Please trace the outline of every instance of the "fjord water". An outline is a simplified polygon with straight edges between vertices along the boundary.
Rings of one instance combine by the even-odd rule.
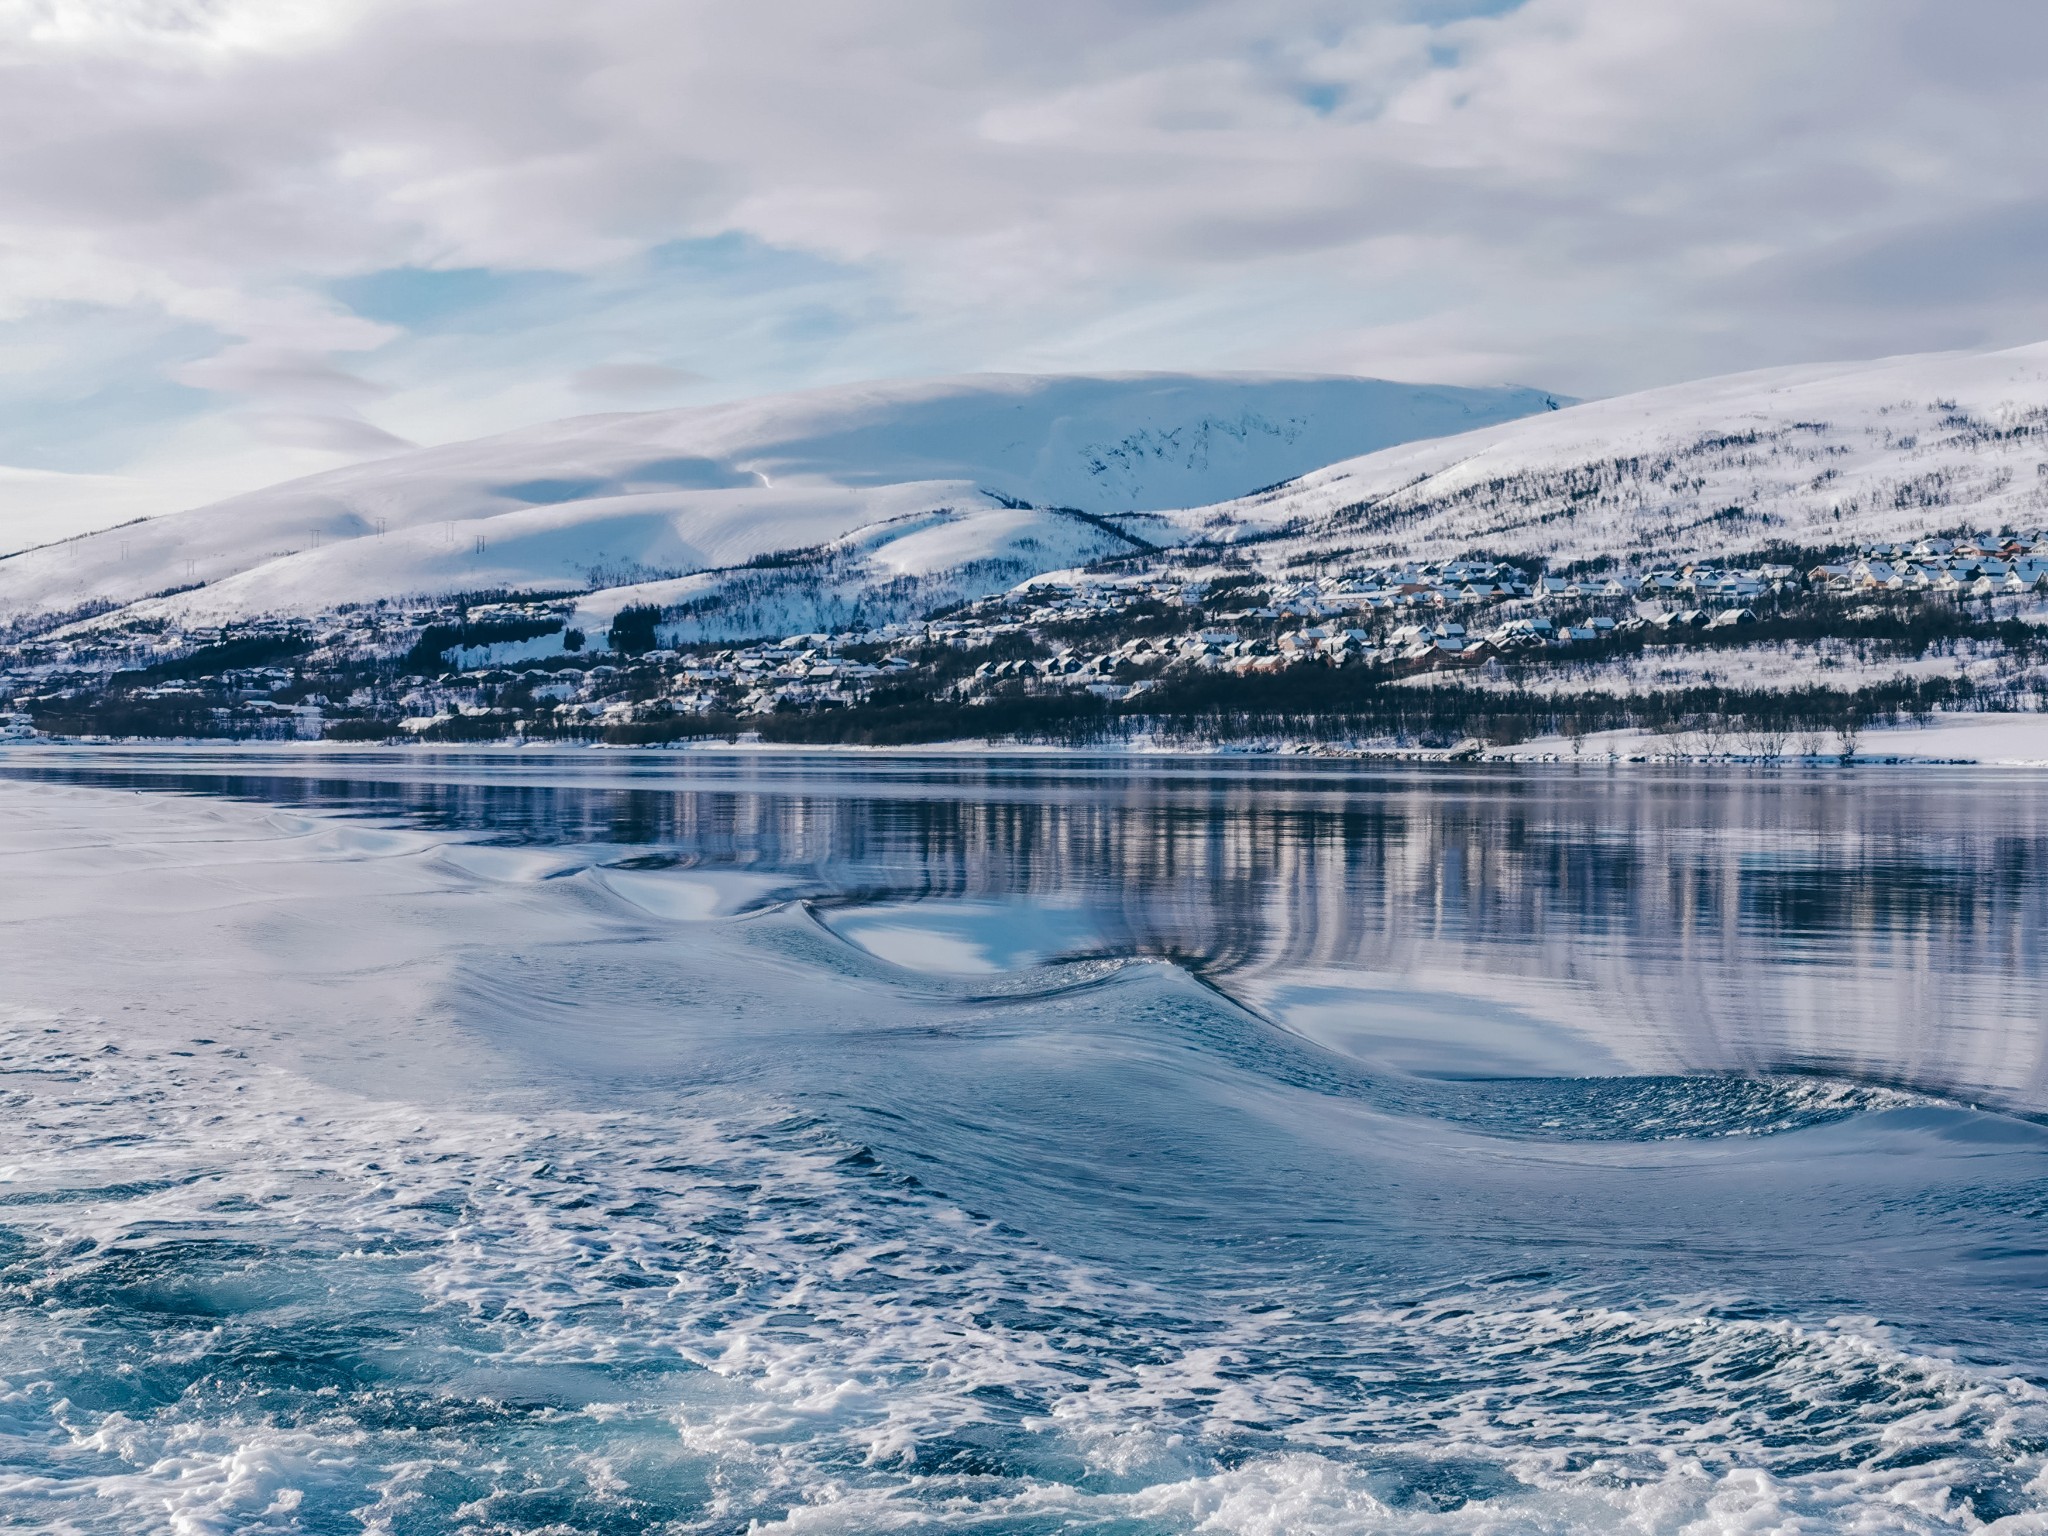
[[[32,752],[0,756],[0,1528],[76,1531],[2038,1531],[2048,1524],[2047,800],[2036,778],[1955,772],[1374,771],[1340,764],[721,756]]]

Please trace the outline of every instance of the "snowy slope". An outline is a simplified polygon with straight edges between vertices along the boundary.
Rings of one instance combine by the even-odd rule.
[[[932,511],[869,526],[804,558],[764,567],[707,571],[684,578],[602,589],[581,599],[570,622],[593,636],[603,631],[623,606],[652,603],[677,616],[661,629],[666,641],[729,639],[871,627],[928,613],[1007,590],[1035,575],[1133,551],[1129,538],[1077,514],[1021,506]]]
[[[2000,352],[1930,355],[1749,373],[1598,401],[1463,435],[1397,447],[1329,467],[1279,491],[1176,515],[1188,528],[1224,538],[1299,529],[1277,546],[1425,556],[1469,549],[1563,561],[1608,554],[1633,558],[1742,552],[1780,541],[1812,546],[1926,533],[1945,527],[1995,528],[2048,525],[2048,344]]]
[[[0,618],[135,601],[200,582],[205,588],[156,606],[170,615],[213,619],[319,610],[384,597],[514,586],[608,586],[663,579],[846,538],[865,528],[944,507],[955,513],[951,545],[965,563],[981,558],[974,515],[1000,513],[1003,500],[1111,514],[1205,503],[1245,493],[1359,452],[1542,410],[1553,402],[1538,391],[1445,389],[1345,378],[1133,374],[1095,377],[984,376],[834,389],[708,408],[580,418],[501,436],[407,453],[263,490],[211,506],[0,560]],[[986,526],[993,548],[1009,536],[999,517]]]

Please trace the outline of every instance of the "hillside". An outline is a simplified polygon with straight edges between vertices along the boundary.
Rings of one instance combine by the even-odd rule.
[[[1756,373],[1583,405],[1353,457],[1255,491],[1290,455],[1515,400],[1334,380],[969,380],[799,397],[712,412],[597,418],[409,456],[0,561],[0,735],[650,743],[753,733],[765,740],[881,742],[1015,736],[1067,742],[1269,740],[1401,751],[1644,739],[1639,756],[1855,757],[1864,727],[1969,712],[2048,714],[2048,347]],[[1190,509],[1171,504],[1201,483],[1251,491]]]
[[[1338,549],[1363,555],[1426,559],[1472,550],[1547,563],[1733,555],[1778,545],[1831,546],[1920,535],[1944,527],[1991,528],[2048,524],[2048,343],[2003,352],[1912,356],[1856,364],[1789,368],[1731,376],[1593,402],[1453,437],[1401,446],[1331,465],[1289,486],[1181,516],[1189,531],[1228,541],[1287,534],[1272,555],[1325,556]]]
[[[986,566],[980,586],[1131,546],[1088,519],[1043,512],[1020,527],[1017,505],[1119,515],[1210,503],[1275,484],[1345,456],[1541,411],[1556,402],[1536,390],[1456,390],[1348,378],[1137,374],[1095,377],[983,376],[833,389],[699,409],[596,416],[391,457],[0,560],[0,620],[145,604],[136,616],[197,623],[331,610],[347,603],[498,588],[607,588],[679,577],[851,539],[873,557],[875,580],[942,575],[933,565]],[[910,552],[882,557],[894,530],[921,535]],[[952,529],[943,540],[929,534],[934,515]]]

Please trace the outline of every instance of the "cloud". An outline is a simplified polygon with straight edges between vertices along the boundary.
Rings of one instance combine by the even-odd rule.
[[[973,367],[1309,367],[1486,383],[1507,377],[1589,395],[1734,367],[1924,345],[2032,340],[2048,319],[2048,282],[2029,259],[2048,184],[2031,128],[2048,114],[2048,11],[2029,0],[1721,0],[1713,5],[1644,5],[1641,0],[1179,0],[779,1],[560,0],[0,0],[0,334],[93,310],[188,413],[194,389],[239,429],[181,437],[265,473],[264,443],[344,457],[618,401],[650,402],[706,387],[663,359],[685,358],[731,392]],[[110,451],[81,420],[78,453]]]
[[[579,370],[571,380],[571,387],[578,393],[608,400],[633,401],[668,398],[707,382],[704,375],[655,363],[624,362],[597,365]]]
[[[390,393],[388,388],[340,368],[323,354],[245,343],[171,370],[173,379],[193,387],[278,401],[361,402]]]
[[[353,416],[261,412],[243,414],[239,419],[264,441],[292,448],[311,448],[356,459],[384,455],[414,447],[418,444]]]

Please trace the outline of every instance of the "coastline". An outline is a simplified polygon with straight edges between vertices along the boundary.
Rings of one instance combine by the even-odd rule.
[[[896,745],[817,744],[708,739],[639,746],[559,742],[483,742],[471,744],[305,741],[232,741],[215,738],[36,738],[0,742],[0,761],[55,752],[214,753],[259,759],[270,757],[351,759],[403,752],[495,758],[636,754],[656,757],[740,755],[896,759],[1021,757],[1039,759],[1175,759],[1228,762],[1288,759],[1404,765],[1624,766],[1839,770],[1846,767],[1955,767],[2048,770],[2048,713],[1985,713],[1940,715],[1928,723],[1872,727],[1862,732],[1847,762],[1832,740],[1824,751],[1763,754],[1732,744],[1714,749],[1695,739],[1634,729],[1589,733],[1574,741],[1558,734],[1500,747],[1470,741],[1449,747],[1407,746],[1391,742],[1326,743],[1273,738],[1206,744],[1150,739],[1075,745],[975,739]]]

